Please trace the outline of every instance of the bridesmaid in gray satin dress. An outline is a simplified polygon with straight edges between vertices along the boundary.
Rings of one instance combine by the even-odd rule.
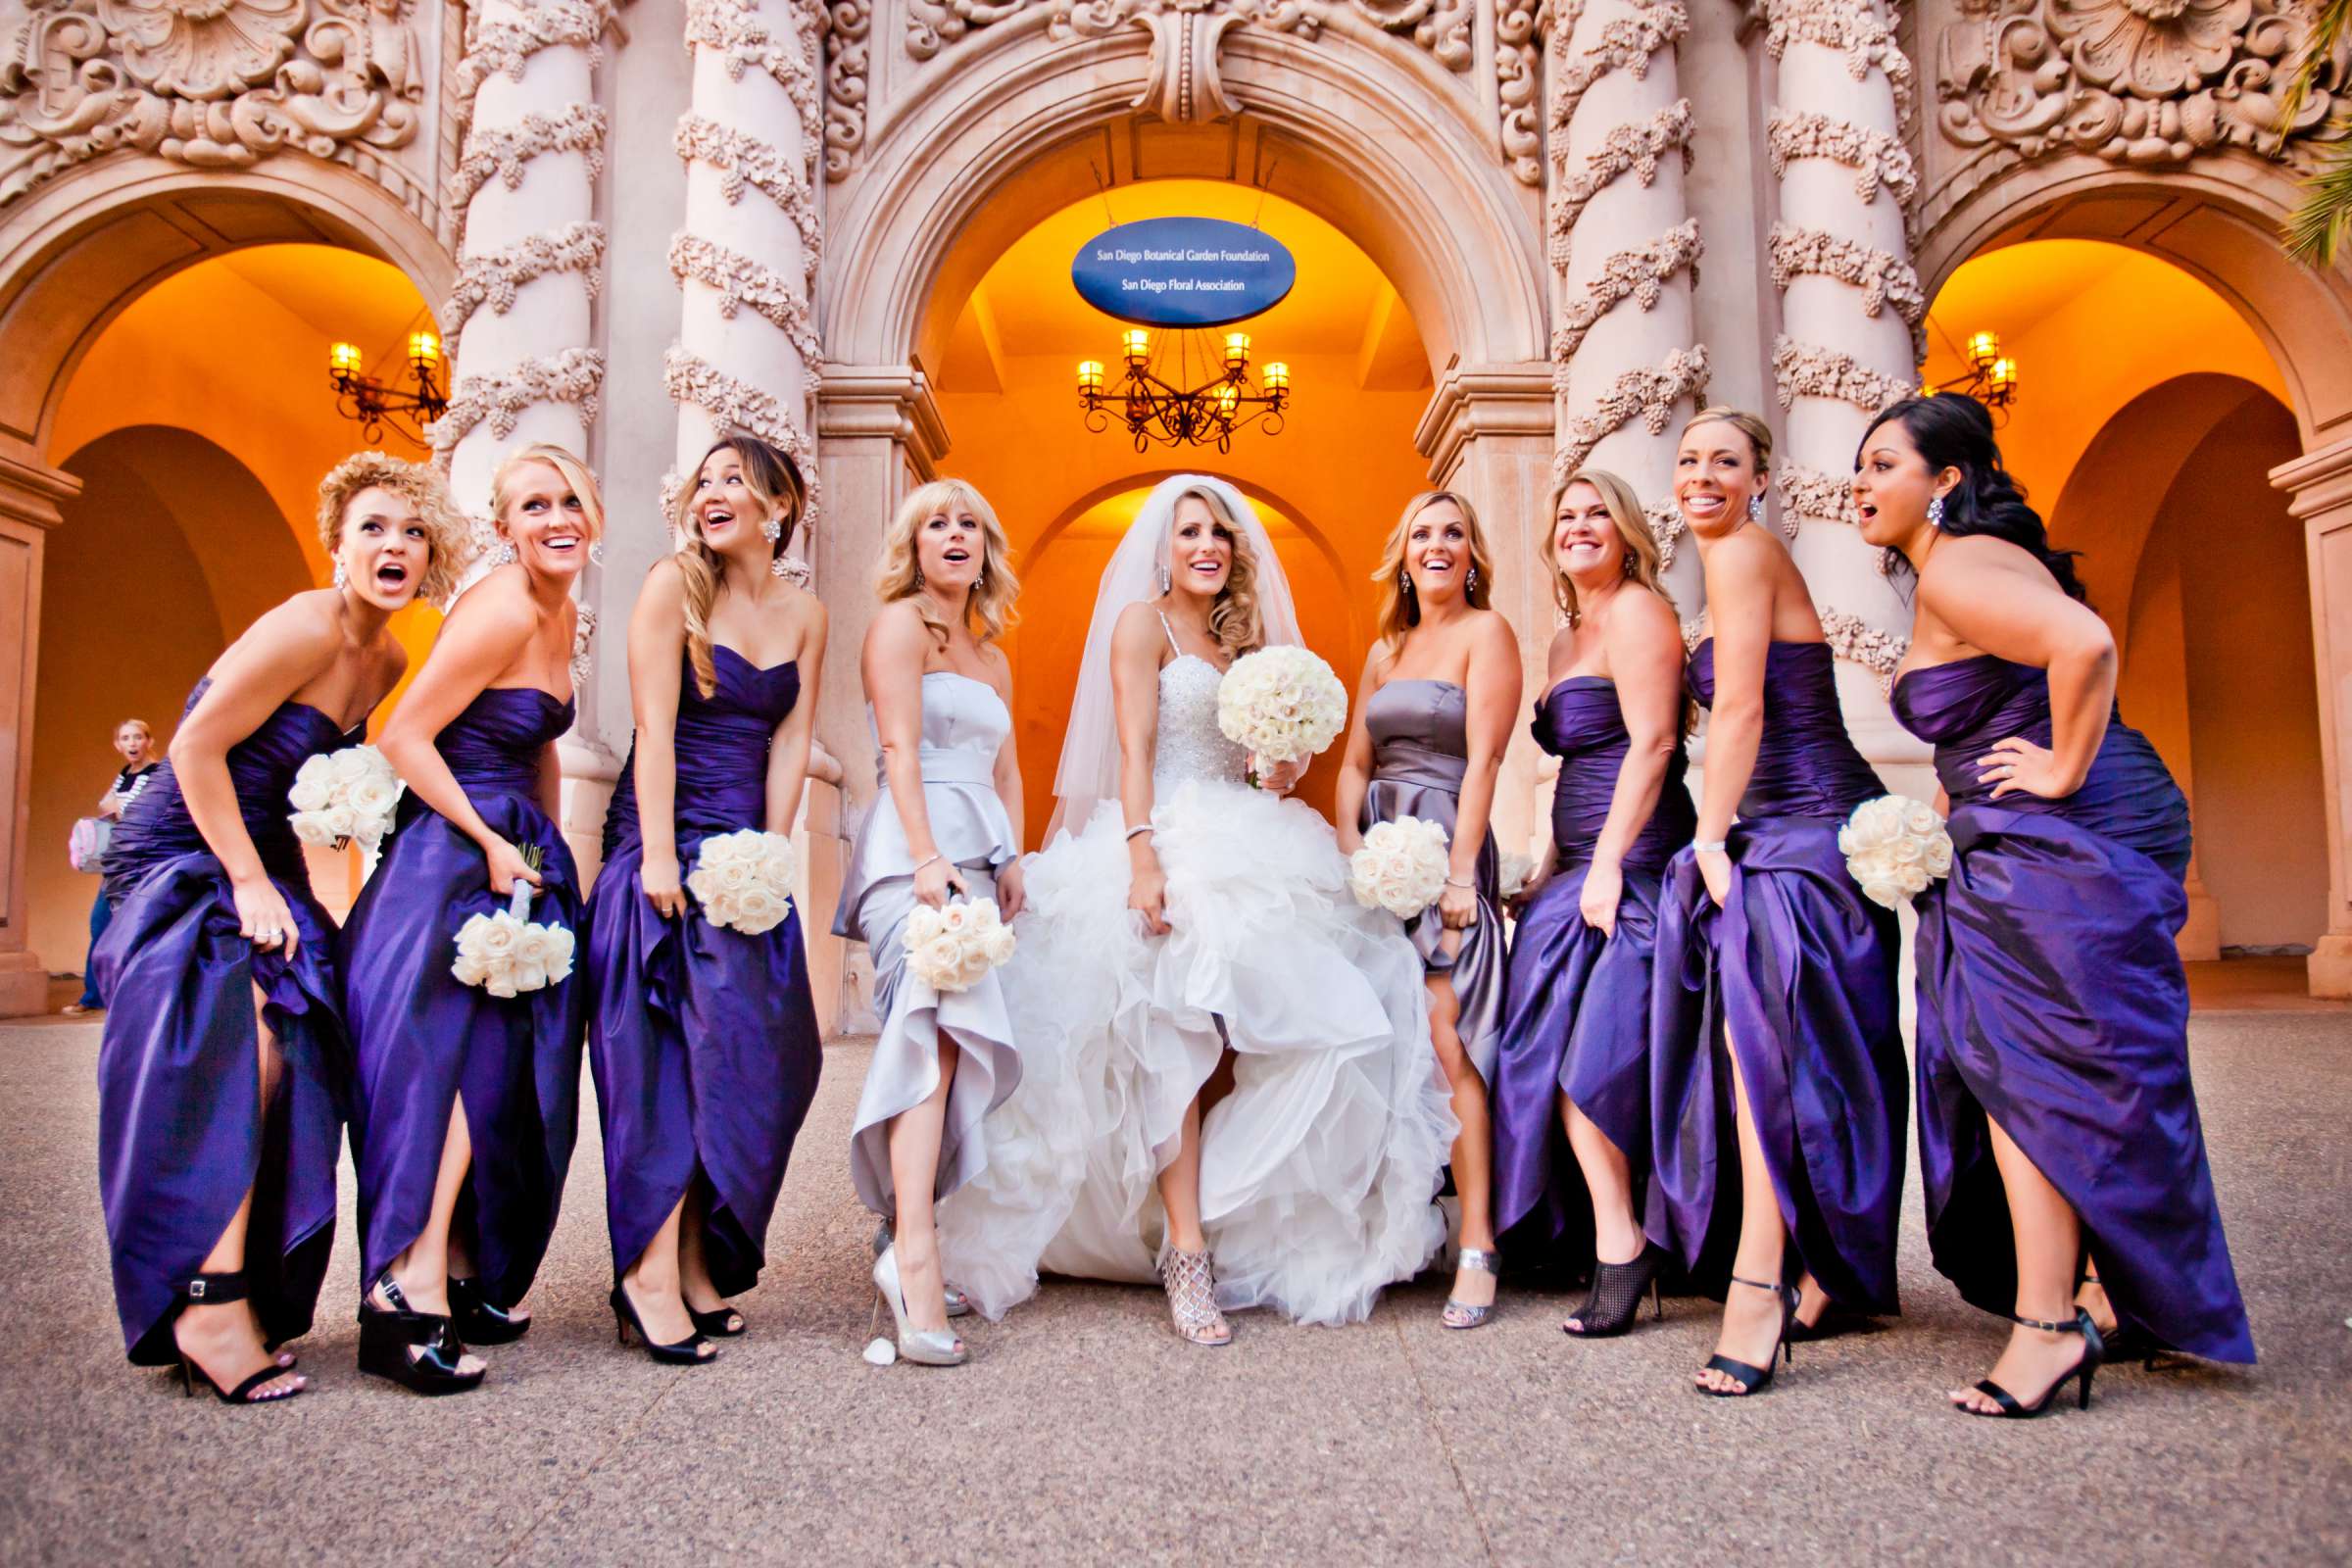
[[[1488,548],[1470,502],[1451,492],[1432,490],[1409,501],[1384,550],[1379,636],[1363,672],[1335,803],[1342,851],[1352,854],[1373,824],[1408,816],[1443,824],[1450,845],[1447,877],[1440,900],[1404,926],[1423,959],[1433,1043],[1460,1127],[1449,1163],[1460,1205],[1457,1274],[1442,1319],[1448,1329],[1476,1328],[1492,1316],[1497,1264],[1492,1203],[1492,1136],[1488,1094],[1505,1004],[1506,948],[1498,886],[1498,859],[1489,823],[1499,766],[1521,700],[1521,672],[1515,637],[1507,621],[1490,607],[1492,572]]]
[[[853,1126],[851,1165],[859,1199],[884,1218],[892,1237],[872,1270],[880,1301],[893,1314],[900,1357],[931,1366],[960,1364],[967,1351],[947,1326],[949,1303],[935,1205],[978,1173],[987,1155],[980,1123],[1014,1091],[1019,1075],[1000,970],[961,991],[940,994],[906,973],[901,932],[914,906],[994,898],[1008,924],[1022,905],[1020,850],[1021,788],[1009,710],[1009,663],[992,643],[1005,626],[1016,591],[1002,528],[983,497],[959,480],[939,480],[916,489],[902,506],[885,539],[878,591],[885,604],[866,634],[861,664],[881,763],[881,783],[845,876],[834,931],[869,946],[882,1025]]]

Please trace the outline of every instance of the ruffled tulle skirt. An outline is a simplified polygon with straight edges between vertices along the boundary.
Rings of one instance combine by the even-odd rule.
[[[987,1122],[987,1171],[941,1209],[949,1270],[992,1316],[1027,1296],[1038,1270],[1110,1280],[1151,1281],[1162,1227],[1154,1178],[1176,1152],[1184,1115],[1231,1046],[1233,1089],[1209,1110],[1201,1130],[1200,1205],[1224,1307],[1276,1306],[1299,1322],[1342,1323],[1365,1318],[1384,1285],[1413,1276],[1442,1247],[1445,1226],[1432,1199],[1455,1131],[1429,1041],[1420,956],[1390,916],[1355,906],[1346,888],[1346,863],[1326,823],[1304,807],[1234,785],[1186,783],[1154,812],[1171,934],[1150,939],[1127,906],[1129,857],[1115,805],[1036,858],[1028,875],[1012,1023],[1026,1071],[1022,1088]]]

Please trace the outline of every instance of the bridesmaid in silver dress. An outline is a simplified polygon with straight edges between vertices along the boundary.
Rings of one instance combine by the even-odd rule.
[[[855,1118],[851,1163],[858,1197],[891,1230],[872,1271],[880,1299],[893,1313],[900,1356],[922,1364],[955,1366],[967,1358],[963,1343],[948,1329],[949,1301],[934,1205],[977,1174],[986,1156],[979,1124],[1014,1089],[1019,1075],[1000,973],[992,972],[966,990],[941,994],[906,974],[901,932],[914,906],[994,898],[1007,923],[1021,908],[1021,780],[1011,734],[1009,662],[993,642],[1005,629],[1018,589],[1002,527],[984,498],[961,481],[942,480],[919,487],[904,502],[885,538],[878,593],[884,604],[864,638],[861,670],[881,760],[880,787],[848,867],[834,930],[870,948],[882,1026]]]
[[[1449,1329],[1474,1329],[1490,1319],[1496,1282],[1488,1095],[1503,1014],[1506,959],[1496,854],[1489,822],[1500,764],[1520,702],[1521,674],[1515,637],[1503,615],[1490,608],[1492,571],[1489,548],[1469,501],[1449,491],[1430,491],[1408,502],[1383,552],[1379,635],[1363,672],[1335,803],[1341,850],[1351,855],[1374,824],[1406,816],[1442,823],[1450,845],[1447,876],[1438,904],[1405,924],[1423,962],[1432,1039],[1460,1129],[1449,1161],[1460,1207],[1457,1273],[1441,1320]]]

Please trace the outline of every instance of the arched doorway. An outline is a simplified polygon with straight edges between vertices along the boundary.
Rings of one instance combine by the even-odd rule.
[[[312,524],[318,475],[362,442],[358,427],[338,418],[326,382],[326,344],[344,336],[380,350],[379,319],[389,314],[431,326],[424,296],[445,294],[455,271],[427,218],[365,174],[308,159],[270,160],[244,172],[203,171],[136,158],[101,161],[42,186],[10,207],[0,287],[0,787],[15,829],[7,846],[7,905],[0,912],[0,1013],[41,1010],[48,967],[79,967],[88,879],[40,900],[39,928],[60,933],[54,956],[33,943],[34,891],[63,860],[54,837],[33,837],[33,817],[54,789],[94,802],[106,736],[94,761],[45,718],[103,725],[117,704],[41,710],[43,661],[132,660],[141,673],[168,670],[179,689],[139,714],[167,728],[185,694],[181,656],[242,630],[264,586],[277,597],[324,574]],[[172,614],[125,622],[108,598],[83,604],[85,540],[73,532],[112,497],[161,540],[166,517],[189,551]],[[47,559],[61,558],[61,604],[43,592]],[[172,653],[122,645],[152,632]],[[77,499],[91,476],[102,475],[97,503]],[[206,491],[203,474],[243,473]],[[246,548],[269,566],[244,571]],[[43,746],[60,743],[54,770]]]
[[[954,318],[935,381],[940,409],[955,448],[946,466],[989,495],[1007,527],[1024,581],[1025,624],[1009,641],[1033,841],[1043,831],[1088,616],[1102,567],[1152,483],[1173,473],[1203,470],[1232,480],[1257,501],[1301,612],[1302,634],[1351,683],[1361,664],[1378,549],[1402,500],[1428,482],[1412,434],[1429,395],[1430,365],[1409,312],[1368,257],[1334,226],[1287,200],[1230,182],[1179,179],[1138,182],[1053,213],[1007,246],[959,300],[934,298],[932,312]],[[1083,241],[1110,223],[1180,214],[1248,221],[1290,248],[1309,285],[1244,323],[1260,358],[1289,364],[1296,402],[1280,433],[1245,429],[1222,455],[1211,446],[1154,447],[1141,454],[1123,429],[1088,430],[1070,389],[1076,363],[1114,354],[1122,324],[1082,302],[1070,284],[1069,262]],[[1329,753],[1301,783],[1300,798],[1327,808],[1338,766]]]
[[[2269,475],[2302,450],[2284,369],[2240,311],[2206,282],[2149,251],[2082,238],[2033,239],[1979,254],[1950,273],[1932,306],[1926,379],[1941,384],[1966,374],[1962,347],[1975,332],[1993,331],[2019,370],[2017,403],[2005,414],[2004,457],[2061,546],[2078,551],[2092,602],[2114,628],[2122,658],[2118,696],[2127,719],[2149,735],[2191,799],[2197,849],[2189,875],[2190,918],[2180,939],[2186,958],[2309,951],[2328,922],[2326,790],[2304,534]]]

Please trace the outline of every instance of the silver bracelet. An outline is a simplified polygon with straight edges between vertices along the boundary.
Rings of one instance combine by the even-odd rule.
[[[1448,877],[1444,880],[1446,886],[1473,892],[1475,886],[1474,882],[1453,879]]]
[[[1702,841],[1693,840],[1690,846],[1694,853],[1728,853],[1728,840]]]
[[[917,863],[913,873],[918,874],[931,863],[945,858],[944,852],[935,852],[932,856]]]
[[[1128,828],[1125,833],[1125,839],[1131,841],[1140,835],[1155,832],[1154,824],[1148,822]]]

